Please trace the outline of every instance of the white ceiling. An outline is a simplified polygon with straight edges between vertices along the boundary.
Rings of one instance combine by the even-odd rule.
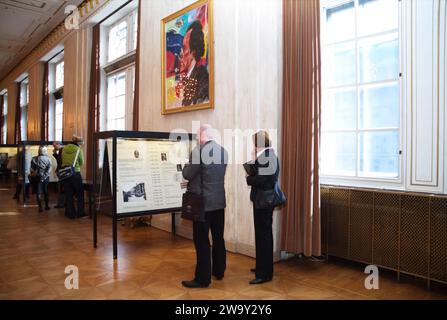
[[[66,6],[70,4],[78,6],[84,0],[0,0],[0,79],[4,78],[12,68],[16,65],[41,41],[56,27],[65,19],[66,15],[64,11]]]

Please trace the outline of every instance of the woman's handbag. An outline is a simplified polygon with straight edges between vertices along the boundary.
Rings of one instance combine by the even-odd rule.
[[[184,219],[193,221],[198,222],[204,222],[205,220],[204,198],[203,195],[203,185],[202,164],[200,158],[200,188],[201,192],[200,194],[196,194],[188,191],[183,194],[182,201],[182,213],[181,217]]]
[[[58,170],[57,172],[57,176],[60,182],[68,179],[75,175],[76,171],[75,170],[75,165],[77,161],[78,156],[80,151],[80,148],[78,148],[73,164],[70,166],[65,167]]]
[[[41,182],[41,177],[38,172],[39,171],[31,170],[28,176],[28,179],[31,184],[39,184],[37,183]]]
[[[281,190],[278,183],[276,181],[274,188],[266,190],[258,189],[256,193],[254,204],[256,209],[272,209],[276,207],[284,205],[286,202],[286,198],[284,194]]]

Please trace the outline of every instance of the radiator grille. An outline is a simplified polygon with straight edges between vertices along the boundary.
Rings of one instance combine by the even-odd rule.
[[[396,193],[373,190],[350,189],[338,187],[322,187],[321,191],[322,251],[329,255],[364,263],[372,263],[382,267],[432,280],[447,283],[447,198],[442,196],[433,196],[421,194]]]
[[[394,194],[376,193],[375,196],[374,215],[373,254],[373,262],[374,264],[394,269],[398,269],[398,247],[399,225],[400,205],[399,196]]]
[[[350,200],[350,232],[349,230],[350,238],[350,247],[349,258],[357,261],[361,261],[369,264],[372,260],[372,239],[373,205],[373,193],[360,191],[351,191]]]
[[[447,281],[447,199],[433,199],[431,205],[430,228],[430,265],[431,277],[439,280]]]

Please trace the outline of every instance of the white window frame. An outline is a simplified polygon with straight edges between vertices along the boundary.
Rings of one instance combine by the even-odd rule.
[[[3,140],[0,142],[3,144],[7,144],[7,131],[8,107],[8,93],[7,91],[2,94],[3,98],[3,105],[1,106],[3,114],[3,125],[2,123]]]
[[[63,139],[63,107],[64,103],[63,101],[63,97],[60,99],[54,100],[54,128],[53,132],[54,138],[53,140],[58,141],[62,141]],[[58,124],[57,117],[57,102],[60,101],[61,99],[61,103],[62,113],[61,111],[62,119],[60,129],[59,131],[58,128],[57,122]],[[57,136],[57,132],[60,131],[60,137]]]
[[[56,63],[54,63],[54,86],[55,88],[53,92],[57,91],[62,88],[64,87],[64,76],[62,79],[62,85],[58,87],[57,86],[57,67],[62,64],[64,64],[64,60],[62,57],[62,60]],[[65,75],[65,70],[64,73]]]
[[[138,17],[138,8],[135,8],[118,19],[109,25],[105,27],[104,32],[106,36],[102,48],[100,49],[106,51],[105,58],[102,62],[101,68],[102,70],[101,83],[101,91],[106,93],[101,98],[100,127],[100,131],[107,131],[108,115],[108,78],[124,71],[126,73],[125,112],[125,130],[133,130],[133,110],[134,100],[135,78],[135,61],[132,61],[127,64],[114,69],[114,66],[127,59],[136,53],[136,49],[138,37],[135,37],[135,30],[138,26],[135,22]],[[124,21],[127,21],[126,47],[126,53],[116,59],[109,61],[108,55],[109,51],[109,38],[111,29]]]
[[[138,17],[138,10],[134,10],[129,13],[106,28],[106,34],[106,64],[107,65],[114,63],[136,52],[136,40],[134,35],[135,31],[135,21]],[[110,30],[114,27],[118,25],[124,21],[128,22],[127,23],[126,46],[126,53],[118,57],[113,60],[109,60],[109,42]]]
[[[323,0],[320,5],[321,11],[321,22],[325,21],[325,16],[326,10],[338,6],[354,1],[355,5],[355,17],[356,21],[355,28],[355,39],[350,39],[337,42],[332,42],[322,43],[321,47],[323,52],[325,47],[336,44],[340,44],[355,41],[356,65],[356,84],[348,87],[356,87],[356,129],[347,131],[356,133],[356,176],[326,175],[320,174],[320,184],[345,186],[352,187],[363,187],[401,190],[405,190],[405,178],[404,180],[406,161],[405,157],[406,151],[405,139],[406,127],[405,116],[403,110],[404,97],[403,90],[404,81],[403,68],[404,59],[402,50],[403,46],[402,23],[402,6],[401,1],[398,1],[398,30],[375,33],[367,36],[357,37],[357,20],[358,0]],[[391,82],[399,82],[399,97],[400,127],[398,127],[400,148],[400,155],[398,173],[398,178],[385,178],[363,177],[358,176],[359,154],[359,141],[358,134],[362,132],[371,132],[375,131],[382,132],[387,131],[386,128],[378,129],[359,129],[359,120],[358,115],[359,107],[358,103],[359,99],[358,47],[357,45],[360,40],[388,34],[398,31],[399,53],[399,71],[400,77]],[[322,88],[322,91],[329,89],[340,88],[346,88],[349,86],[335,86],[333,87]],[[367,83],[370,84],[381,84],[390,83],[390,80]],[[348,132],[345,130],[327,130],[322,133],[330,132]],[[324,33],[324,26],[322,23],[321,32]],[[325,38],[322,35],[321,39]]]
[[[48,77],[49,91],[48,122],[48,140],[58,140],[56,136],[57,125],[56,112],[56,104],[58,100],[62,100],[62,111],[63,109],[63,96],[59,99],[54,98],[54,93],[59,91],[63,91],[64,86],[65,82],[65,71],[64,54],[64,50],[61,50],[59,53],[48,61]],[[64,75],[62,79],[62,85],[56,88],[56,82],[57,66],[62,65],[60,64],[64,63]],[[63,110],[62,112],[62,121],[61,125],[62,133],[62,138],[59,140],[63,140]]]
[[[27,140],[28,118],[29,96],[29,79],[27,75],[20,83],[20,135],[21,141],[25,141]],[[24,120],[22,124],[23,115],[25,114],[25,122]],[[25,94],[23,91],[25,86],[26,90]]]
[[[125,126],[124,130],[132,130],[133,124],[133,105],[135,74],[135,63],[131,63],[131,64],[113,71],[106,75],[106,79],[105,83],[106,87],[105,93],[106,92],[104,113],[105,113],[103,128],[99,131],[107,131],[108,115],[108,78],[124,72],[126,75],[125,100]]]

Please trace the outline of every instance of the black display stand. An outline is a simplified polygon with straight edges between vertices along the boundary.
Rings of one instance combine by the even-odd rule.
[[[98,165],[97,159],[98,155],[99,140],[112,140],[112,215],[113,256],[113,260],[117,259],[118,254],[117,245],[117,220],[118,220],[117,205],[117,140],[121,138],[126,139],[150,141],[168,141],[191,140],[195,138],[195,135],[186,133],[149,132],[133,131],[108,131],[104,132],[99,132],[94,134],[94,148],[92,165],[93,179],[93,186],[98,187],[97,181]],[[171,213],[171,226],[172,234],[175,235],[175,214],[181,211],[180,207],[175,208],[166,208],[158,210],[142,211],[118,214],[120,218]],[[93,204],[93,247],[97,248],[97,198],[97,188],[94,193]]]

